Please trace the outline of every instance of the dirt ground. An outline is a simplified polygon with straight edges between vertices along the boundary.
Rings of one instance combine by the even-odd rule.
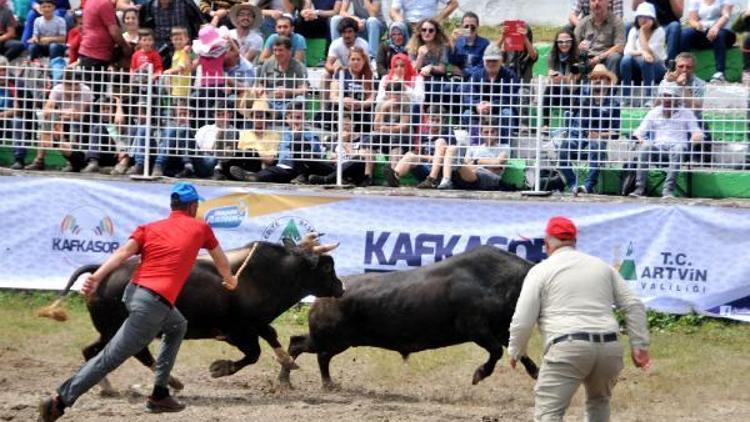
[[[369,348],[352,349],[336,357],[332,364],[332,377],[341,385],[337,391],[321,390],[315,357],[305,354],[297,360],[302,368],[292,374],[293,390],[282,390],[276,380],[278,366],[266,347],[259,362],[229,377],[212,380],[207,368],[214,359],[238,359],[240,353],[219,341],[185,341],[174,372],[187,386],[177,396],[189,406],[180,414],[154,415],[145,412],[144,401],[150,390],[151,374],[135,360],[129,360],[109,378],[121,394],[112,398],[101,398],[98,386],[82,397],[63,417],[63,421],[285,421],[520,421],[532,419],[533,381],[522,371],[510,371],[504,358],[493,375],[476,386],[471,385],[472,370],[487,357],[479,347],[470,344],[412,355],[405,363],[396,353]],[[0,421],[35,421],[37,403],[75,370],[81,362],[77,351],[95,337],[83,315],[65,324],[8,319],[14,328],[5,339],[0,339]],[[657,365],[651,376],[641,373],[628,364],[615,391],[613,421],[667,421],[750,420],[750,403],[747,392],[722,390],[722,385],[701,385],[700,373],[692,375],[669,369],[668,359],[659,369],[659,352],[655,351]],[[578,392],[566,420],[581,420],[583,415],[582,391]],[[285,340],[290,333],[303,333],[304,327],[295,325],[280,328]],[[682,348],[680,340],[671,339],[668,346]],[[735,368],[742,373],[748,369],[746,362]]]

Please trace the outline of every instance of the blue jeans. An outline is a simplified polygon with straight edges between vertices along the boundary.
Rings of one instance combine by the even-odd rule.
[[[29,49],[30,53],[30,59],[34,59],[46,56],[51,58],[62,57],[64,56],[66,48],[64,44],[51,43],[47,45],[31,44]]]
[[[684,28],[681,34],[681,51],[689,51],[695,49],[700,49],[711,48],[713,49],[717,72],[724,72],[726,65],[726,55],[727,49],[733,45],[736,39],[736,35],[732,32],[726,29],[722,28],[715,39],[711,43],[706,37],[706,32],[701,32],[691,28]]]
[[[117,332],[100,353],[88,361],[71,377],[58,388],[58,393],[67,407],[73,405],[78,398],[101,380],[110,372],[118,367],[127,359],[147,346],[161,331],[163,335],[155,366],[155,386],[166,387],[182,341],[187,330],[187,322],[177,308],[168,306],[160,301],[150,292],[130,282],[126,288],[122,297],[129,314]]]
[[[560,170],[566,180],[567,186],[571,189],[577,186],[576,176],[571,167],[571,159],[588,156],[589,169],[583,185],[588,192],[593,192],[594,188],[597,183],[601,165],[605,158],[606,142],[602,140],[584,139],[565,139],[561,144],[559,152],[559,160]]]
[[[681,37],[682,29],[679,21],[674,21],[664,26],[664,29],[666,34],[667,54],[667,59],[672,60],[678,55],[680,51]]]
[[[140,126],[135,128],[135,130],[131,140],[130,149],[129,153],[134,159],[135,164],[139,164],[143,165],[145,162],[145,155],[146,141],[147,127]],[[151,138],[148,147],[150,147],[153,140]]]
[[[41,15],[36,12],[33,8],[30,8],[25,21],[22,36],[21,41],[24,45],[28,45],[28,40],[33,36],[33,32],[34,20]],[[67,9],[56,9],[54,13],[57,16],[65,18],[68,11]]]
[[[658,60],[651,63],[646,62],[642,56],[633,56],[625,55],[620,64],[620,74],[622,79],[623,89],[623,96],[630,96],[630,85],[642,85],[649,88],[660,83],[666,71],[664,64]],[[650,92],[646,92],[645,96],[650,96]]]
[[[381,36],[386,26],[380,20],[374,17],[368,17],[365,22],[365,29],[359,32],[358,36],[367,39],[369,47],[369,53],[370,57],[376,57],[380,42]],[[338,15],[332,17],[330,21],[330,27],[331,39],[334,40],[340,37],[340,34],[337,29],[338,24],[343,18],[342,16]]]
[[[190,163],[189,153],[194,149],[195,142],[190,136],[190,129],[181,127],[169,127],[162,130],[160,139],[158,143],[155,165],[164,167],[170,156],[179,156],[183,164]]]

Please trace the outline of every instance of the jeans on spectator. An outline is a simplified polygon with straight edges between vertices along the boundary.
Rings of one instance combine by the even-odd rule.
[[[622,53],[612,53],[605,59],[604,64],[607,69],[615,73],[619,78],[620,62],[622,59]]]
[[[33,8],[30,8],[25,21],[23,30],[21,38],[21,41],[25,46],[28,45],[28,40],[33,36],[33,32],[34,20],[41,15],[36,12]],[[68,11],[68,9],[55,9],[55,15],[61,17],[65,18]]]
[[[145,162],[145,158],[146,138],[148,128],[145,126],[137,126],[134,131],[130,147],[130,154],[134,159],[135,164],[139,164],[143,165]],[[150,148],[153,141],[150,137],[149,142],[148,148]]]
[[[189,156],[190,151],[194,150],[194,146],[195,142],[190,135],[190,129],[181,127],[169,127],[162,130],[157,149],[157,153],[155,161],[155,165],[165,167],[170,156],[176,156],[180,158],[183,164],[192,162]]]
[[[15,59],[21,55],[25,49],[25,45],[20,41],[14,39],[10,39],[0,43],[0,54],[4,55],[10,62]]]
[[[202,157],[196,157],[189,160],[193,163],[195,172],[197,176],[202,178],[209,177],[213,174],[215,168],[220,161],[215,157],[209,156],[204,156]]]
[[[588,161],[589,169],[583,185],[588,192],[592,192],[597,183],[601,165],[605,158],[606,142],[602,140],[588,139],[565,139],[561,144],[559,152],[559,160],[560,170],[566,180],[567,186],[571,189],[577,186],[576,176],[571,167],[571,161],[576,158],[580,159],[588,154]]]
[[[384,24],[378,19],[374,17],[368,17],[365,21],[365,28],[357,34],[358,36],[364,38],[368,41],[370,57],[376,57],[382,34],[385,28]],[[343,17],[339,15],[331,17],[330,26],[331,39],[334,40],[340,37],[340,34],[337,29],[337,26]]]
[[[82,76],[85,83],[88,86],[92,89],[94,96],[94,101],[98,100],[101,95],[105,93],[110,79],[107,69],[110,63],[106,61],[88,57],[83,55],[79,55],[78,65],[82,70]],[[93,112],[96,113],[98,110],[97,106],[95,105]]]
[[[681,37],[682,29],[681,25],[679,21],[673,21],[666,25],[664,28],[666,34],[667,54],[667,59],[672,60],[679,54],[680,50]]]
[[[109,163],[117,163],[117,157],[118,147],[111,139],[109,133],[105,124],[101,122],[92,126],[91,131],[90,142],[88,146],[88,151],[86,151],[86,161],[96,159],[101,165],[105,165],[104,162]]]
[[[626,97],[630,96],[631,85],[642,85],[647,87],[647,92],[643,93],[644,97],[651,97],[650,91],[652,86],[659,84],[664,76],[666,69],[662,61],[656,60],[652,63],[646,62],[642,56],[635,56],[625,55],[620,64],[620,71],[623,87],[623,96]]]
[[[685,143],[681,142],[657,145],[650,143],[643,145],[639,151],[636,175],[636,187],[645,191],[649,169],[658,166],[667,165],[666,178],[663,186],[662,195],[673,193],[677,177],[681,164],[685,150]]]
[[[35,44],[31,44],[29,51],[30,51],[30,59],[34,59],[46,56],[50,58],[63,57],[65,53],[65,44],[52,43],[47,45]]]
[[[9,133],[12,134],[11,139],[13,139],[13,150],[12,152],[14,161],[24,163],[26,158],[25,137],[23,133],[23,121],[19,119],[15,118],[12,121],[12,127],[7,127],[7,121],[2,122],[6,127],[3,128],[3,132],[4,136]]]
[[[687,51],[698,48],[711,48],[713,49],[717,72],[724,72],[726,65],[726,55],[727,49],[733,45],[736,39],[736,35],[732,32],[726,29],[722,28],[715,39],[711,43],[706,37],[706,32],[698,31],[692,28],[684,28],[681,34],[681,51]]]

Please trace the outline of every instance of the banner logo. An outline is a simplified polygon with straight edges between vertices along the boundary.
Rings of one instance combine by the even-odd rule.
[[[307,220],[293,216],[285,216],[275,220],[264,229],[262,235],[263,240],[274,242],[281,242],[282,239],[287,238],[292,240],[297,244],[305,234],[316,231],[312,224]]]
[[[637,280],[637,269],[635,261],[633,255],[634,249],[632,240],[627,247],[625,258],[620,265],[619,272],[623,279],[627,281],[633,281]]]
[[[73,266],[78,266],[102,261],[106,255],[115,251],[120,245],[115,236],[115,227],[112,220],[107,213],[97,207],[85,205],[74,209],[65,214],[51,239],[51,250],[56,253],[61,253],[65,262]]]
[[[207,224],[214,228],[230,229],[239,227],[242,223],[249,212],[249,208],[245,201],[238,201],[240,202],[236,205],[225,206],[211,209],[206,213],[204,218]]]

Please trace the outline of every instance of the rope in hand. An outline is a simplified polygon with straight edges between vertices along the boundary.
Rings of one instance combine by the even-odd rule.
[[[244,261],[237,271],[234,276],[238,279],[238,283],[239,281],[239,277],[242,272],[245,268],[249,262],[255,251],[258,245],[258,242],[257,242],[253,244],[253,245]]]

